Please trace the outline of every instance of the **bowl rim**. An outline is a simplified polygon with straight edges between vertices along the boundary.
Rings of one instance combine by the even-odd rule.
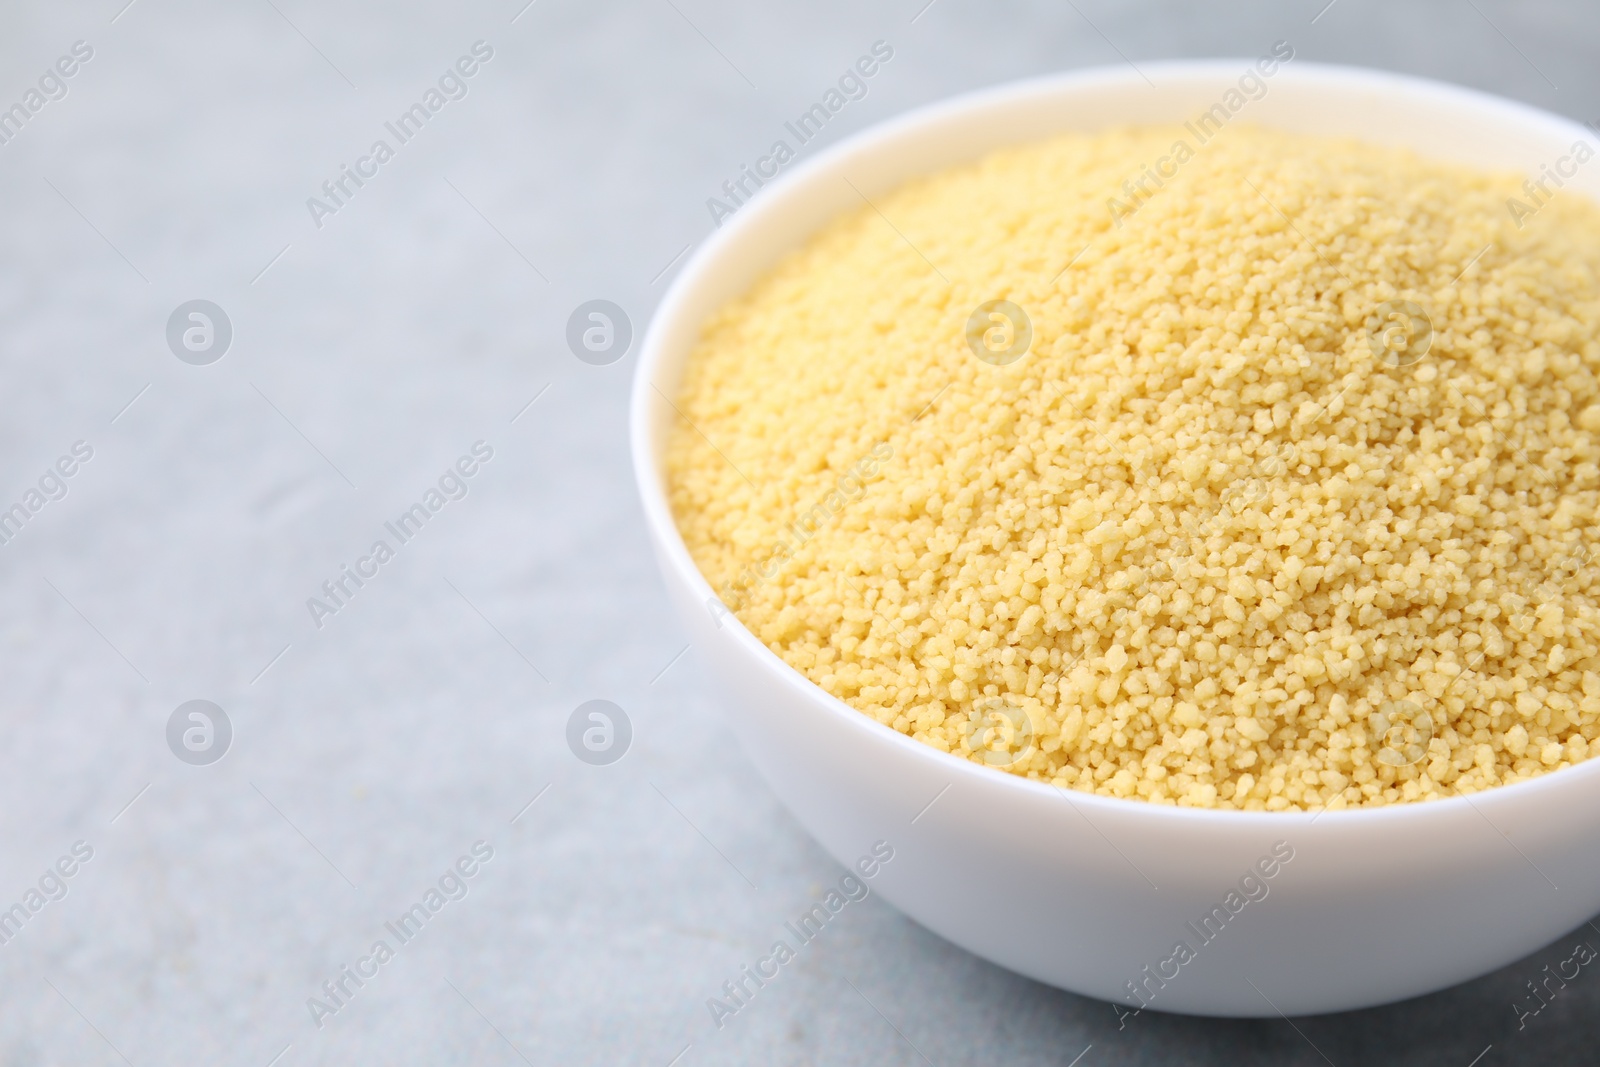
[[[1143,90],[1150,84],[1237,76],[1255,57],[1152,61],[1139,65],[1101,65],[1010,81],[942,98],[902,111],[839,140],[767,181],[763,190],[700,242],[654,308],[633,372],[628,411],[629,451],[646,526],[660,561],[705,605],[722,602],[687,550],[667,499],[665,475],[650,431],[656,424],[655,375],[667,357],[667,336],[698,287],[741,235],[783,204],[784,195],[833,172],[839,165],[885,139],[935,128],[981,110],[1020,104],[1063,92]],[[794,693],[811,713],[827,716],[863,741],[892,745],[921,770],[990,790],[1019,803],[1063,805],[1117,819],[1153,819],[1177,830],[1205,826],[1217,829],[1296,831],[1321,821],[1326,831],[1383,827],[1412,832],[1459,817],[1470,809],[1505,836],[1482,809],[1556,803],[1561,795],[1580,791],[1600,775],[1600,756],[1526,780],[1473,793],[1373,807],[1249,811],[1181,806],[1086,792],[1016,775],[947,753],[881,723],[824,690],[766,646],[728,609],[718,621],[718,628],[775,683]],[[1465,106],[1567,137],[1583,137],[1590,131],[1571,119],[1490,93],[1437,80],[1376,69],[1296,60],[1276,71],[1275,81],[1291,80],[1318,89],[1402,92],[1424,104]],[[745,283],[745,292],[763,276],[759,272]],[[825,219],[807,232],[812,236],[828,223]],[[917,178],[913,175],[896,179],[896,187]],[[977,150],[973,160],[996,149]]]

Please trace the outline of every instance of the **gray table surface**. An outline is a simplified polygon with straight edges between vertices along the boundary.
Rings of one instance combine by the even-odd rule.
[[[688,0],[313,4],[307,0],[77,0],[0,10],[0,107],[16,102],[79,39],[94,55],[0,152],[0,508],[17,501],[79,439],[94,455],[0,554],[0,908],[19,900],[80,839],[94,854],[0,951],[0,1064],[98,1064],[937,1064],[1428,1064],[1592,1062],[1600,1025],[1600,979],[1584,975],[1519,1032],[1513,1007],[1526,981],[1590,928],[1498,973],[1436,996],[1345,1016],[1229,1023],[1145,1014],[1120,1032],[1110,1007],[1013,976],[950,946],[873,898],[859,905],[721,1031],[704,1004],[838,869],[773,799],[722,724],[649,559],[626,456],[625,403],[633,359],[591,367],[567,351],[564,324],[582,300],[614,299],[641,330],[684,251],[712,230],[704,200],[879,38],[895,55],[817,144],[955,92],[1065,68],[1172,57],[1251,55],[1286,37],[1302,58],[1378,66],[1459,81],[1586,119],[1600,114],[1595,10],[1502,0],[1401,4],[1348,0],[1280,3],[811,3],[779,8]],[[470,486],[318,629],[305,603],[479,439],[495,449]],[[495,52],[449,104],[319,228],[305,203],[480,38]],[[454,900],[318,1028],[306,1004],[480,839],[495,851]],[[580,764],[564,742],[568,714],[593,697],[625,707],[636,732],[627,758],[607,768]],[[227,757],[207,767],[182,764],[166,744],[168,716],[189,699],[216,701],[235,728]],[[217,302],[234,328],[221,361],[193,367],[168,351],[167,317],[195,297]]]

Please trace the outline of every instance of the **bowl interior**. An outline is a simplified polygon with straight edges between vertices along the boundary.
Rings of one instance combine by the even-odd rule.
[[[1255,63],[1252,59],[1146,64],[1142,74],[1120,66],[1020,82],[920,109],[852,137],[798,165],[760,191],[699,248],[663,298],[642,345],[630,412],[633,458],[646,518],[662,559],[708,608],[716,597],[685,548],[668,505],[661,457],[676,411],[664,398],[674,397],[704,319],[747,289],[781,258],[834,218],[907,181],[980,158],[992,150],[1067,132],[1088,132],[1126,125],[1182,125],[1223,100]],[[1425,157],[1536,176],[1591,134],[1570,120],[1471,90],[1380,72],[1290,61],[1259,81],[1266,90],[1244,104],[1228,122],[1405,147]],[[894,738],[925,757],[963,765],[953,773],[972,773],[1025,790],[1049,788],[973,765],[897,734]],[[809,685],[730,615],[718,625],[730,639]],[[1248,813],[1161,808],[1162,818],[1293,819],[1297,813]],[[1329,813],[1336,820],[1407,817],[1402,812],[1456,805],[1454,798],[1428,804]],[[1551,779],[1600,774],[1600,760],[1490,793],[1547,788]],[[1600,199],[1600,163],[1567,178],[1564,190]],[[865,730],[889,730],[816,689],[814,697],[859,721]],[[1080,794],[1082,802],[1156,809],[1143,803]]]

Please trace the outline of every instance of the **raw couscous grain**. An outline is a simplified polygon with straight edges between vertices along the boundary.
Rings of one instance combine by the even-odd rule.
[[[790,665],[861,712],[934,747],[1067,788],[1163,803],[1264,810],[1377,805],[1467,793],[1566,767],[1600,751],[1600,590],[1589,562],[1600,492],[1600,209],[1577,191],[1561,192],[1521,218],[1522,178],[1424,161],[1400,150],[1241,128],[1211,142],[1126,216],[1107,203],[1182,134],[1160,129],[1061,137],[915,182],[835,221],[709,321],[688,364],[667,459],[670,500],[690,552],[729,610]],[[1031,321],[1031,347],[1007,366],[973,358],[966,322],[981,303],[1008,299]]]

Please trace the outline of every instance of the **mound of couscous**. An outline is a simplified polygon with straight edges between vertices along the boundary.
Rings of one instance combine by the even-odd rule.
[[[727,608],[793,667],[864,714],[941,750],[1070,789],[1165,803],[1265,810],[1376,805],[1472,792],[1565,767],[1600,753],[1600,591],[1589,556],[1600,526],[1600,209],[1578,191],[1421,160],[1400,150],[1236,128],[1173,164],[1177,128],[1065,137],[1004,152],[880,196],[829,226],[706,324],[675,402],[681,412],[667,458],[672,507],[691,553]]]

